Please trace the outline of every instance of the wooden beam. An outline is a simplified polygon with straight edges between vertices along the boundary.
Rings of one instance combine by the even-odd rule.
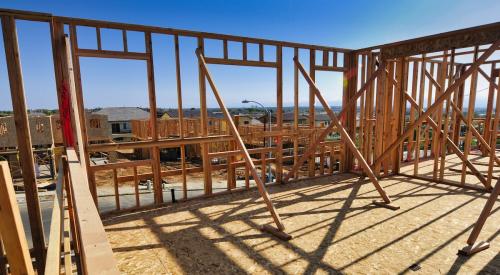
[[[207,65],[208,64],[230,65],[242,66],[261,67],[275,68],[278,66],[276,62],[264,61],[243,60],[235,59],[210,58],[206,58]]]
[[[392,43],[379,46],[381,49],[382,59],[389,59],[399,57],[410,56],[419,54],[437,52],[446,50],[450,50],[454,48],[464,48],[478,45],[493,44],[500,40],[500,22],[495,23],[443,33]]]
[[[371,166],[375,167],[393,150],[411,134],[417,126],[426,120],[432,114],[439,108],[439,104],[442,102],[462,84],[488,57],[495,52],[500,44],[499,40],[492,45],[461,75],[459,79],[447,88],[445,92],[440,95],[431,106],[429,106],[425,112],[414,122],[408,126],[408,128],[389,146],[386,149],[374,162]]]
[[[141,60],[149,60],[150,58],[146,53],[123,51],[101,50],[83,49],[79,49],[76,51],[76,55],[80,57],[84,57],[107,58],[116,58],[120,59]]]
[[[384,190],[380,185],[376,177],[368,164],[358,149],[357,149],[355,144],[345,129],[341,124],[337,117],[334,113],[329,106],[327,102],[322,95],[319,89],[312,78],[308,75],[301,63],[299,63],[297,59],[294,59],[297,65],[299,70],[312,88],[314,89],[315,95],[323,106],[328,115],[332,121],[336,126],[342,138],[353,153],[356,158],[360,163],[364,171],[368,176],[384,201],[385,204],[390,204],[391,202],[390,198],[387,195]]]
[[[11,176],[8,164],[6,161],[0,161],[0,168],[0,235],[3,243],[10,269],[10,274],[35,274],[30,255],[27,240],[23,226]]]
[[[33,246],[34,246],[37,271],[44,271],[45,259],[45,244],[44,233],[38,195],[31,139],[24,88],[22,71],[21,67],[15,19],[8,16],[1,16],[4,46],[6,60],[14,115],[19,153],[19,157],[23,180],[30,224]]]
[[[203,53],[199,47],[196,51],[201,69],[202,69],[204,78],[203,81],[207,80],[218,103],[228,123],[229,128],[237,143],[239,147],[243,152],[244,157],[246,162],[255,181],[259,191],[279,231],[284,231],[285,229],[280,217],[276,210],[266,189],[263,182],[259,177],[256,170],[255,166],[237,129],[232,118],[221,97],[209,71],[204,60]]]

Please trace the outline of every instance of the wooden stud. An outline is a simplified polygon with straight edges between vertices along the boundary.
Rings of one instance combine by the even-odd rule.
[[[295,63],[294,64],[294,119],[293,126],[295,131],[299,131],[299,86],[298,73],[298,69]],[[293,143],[294,141],[293,148],[294,164],[298,163],[299,159],[299,151],[298,153],[299,147],[299,143],[298,136],[294,136]],[[299,52],[298,48],[294,48],[294,58],[298,58],[296,59],[299,60]],[[291,175],[295,178],[298,178],[298,171],[297,174]]]
[[[327,51],[322,51],[322,65],[326,67],[328,67],[329,59],[329,52]]]
[[[128,47],[127,36],[127,32],[124,28],[122,31],[123,50],[124,52],[128,52]]]
[[[140,207],[140,199],[139,186],[139,182],[137,170],[137,166],[134,166],[133,168],[134,186],[135,193],[136,207]]]
[[[282,53],[282,49],[279,45],[276,49],[276,63],[277,61],[276,78],[277,96],[276,100],[277,104],[276,113],[276,127],[278,131],[282,131],[283,127],[283,70]],[[275,174],[277,183],[282,183],[283,163],[283,147],[282,136],[276,136],[276,160],[275,164],[276,170]],[[269,145],[272,147],[272,144]]]
[[[419,101],[418,106],[419,104],[418,114],[419,118],[422,115],[423,111],[424,98],[425,86],[426,79],[425,74],[426,69],[425,54],[422,55],[422,60],[420,63],[420,70],[419,93]],[[422,127],[420,123],[416,129],[417,135],[416,140],[416,144],[417,148],[416,151],[417,153],[415,157],[414,164],[414,176],[418,175],[419,164],[420,160],[420,152],[422,132],[421,133]],[[424,158],[426,155],[427,150],[424,146]],[[414,123],[414,119],[409,122]]]
[[[148,92],[150,114],[150,124],[153,142],[158,140],[157,117],[156,96],[155,87],[154,70],[151,34],[150,32],[146,32],[144,36],[145,38],[145,46],[146,52],[150,57],[147,63]],[[162,188],[161,167],[159,147],[153,146],[150,150],[151,157],[152,161],[153,179],[154,193],[154,198],[155,204],[159,204],[163,203],[163,192]]]
[[[200,104],[201,135],[201,137],[208,137],[208,116],[206,102],[206,82],[203,67],[202,69],[203,63],[202,65],[200,61],[198,65],[199,75]],[[202,163],[203,167],[204,177],[204,190],[206,196],[212,194],[212,188],[211,165],[210,160],[208,156],[208,144],[201,144]],[[204,52],[204,42],[203,38],[198,38],[198,48],[202,55]]]
[[[466,126],[468,130],[471,126],[474,115],[475,102],[477,87],[478,72],[476,68],[472,73],[470,87],[469,102],[467,112],[467,117]],[[471,131],[466,131],[466,135],[464,143],[464,152],[465,158],[468,158],[471,149],[472,133]],[[466,167],[464,163],[462,166],[461,183],[464,185],[466,177]],[[478,57],[478,47],[476,46],[473,60],[476,61]]]
[[[376,114],[375,118],[382,120],[383,118],[384,103],[386,98],[385,94],[386,88],[385,90],[386,74],[385,72],[386,68],[386,63],[382,61],[379,65],[379,70],[383,71],[377,81],[376,98]],[[375,123],[375,135],[374,154],[374,158],[378,158],[382,153],[384,125],[383,123]],[[373,165],[375,175],[380,176],[380,164],[376,164],[378,165]]]
[[[439,175],[439,179],[443,181],[444,175],[445,165],[446,159],[446,155],[448,151],[446,144],[446,140],[445,138],[449,137],[449,119],[452,96],[451,94],[447,99],[446,104],[445,114],[444,121],[444,135],[441,139],[441,146],[440,144],[441,152],[441,158]],[[445,67],[445,71],[446,75],[443,75],[442,86],[446,86],[445,85],[446,78],[448,78],[448,85],[452,84],[453,78],[453,71],[455,60],[455,56],[454,54],[455,50],[453,49],[452,51],[450,63],[449,67],[449,71],[447,71],[448,67],[447,59],[445,56],[443,64]],[[447,51],[444,52],[447,54]]]
[[[313,132],[315,128],[315,93],[314,88],[310,84],[309,89],[309,109],[308,113],[309,121],[309,128],[312,129],[311,134],[309,137],[309,141],[316,139]],[[315,67],[316,57],[315,55],[316,51],[311,49],[309,52],[309,74],[314,82],[315,80]],[[308,162],[308,176],[311,177],[315,176],[315,153],[310,155]]]
[[[247,61],[248,57],[247,59],[247,44],[248,43],[244,42],[242,44],[242,56],[244,61]]]
[[[180,58],[179,38],[175,34],[174,39],[175,56],[176,72],[177,95],[179,126],[179,133],[180,131],[179,137],[184,139],[184,134],[185,130],[184,125],[184,119],[182,99],[182,84],[181,77]],[[187,200],[187,187],[186,164],[186,154],[185,145],[180,145],[181,160],[182,176],[183,194],[183,198]]]
[[[116,206],[116,210],[120,210],[121,209],[120,204],[119,190],[118,181],[117,169],[113,169],[113,178],[114,194]]]
[[[420,129],[418,126],[416,132],[416,138],[414,135],[410,135],[409,140],[409,144],[407,148],[407,161],[414,160],[414,165],[418,166],[417,155],[421,154],[420,153],[419,138],[420,133]],[[418,66],[419,62],[415,61],[412,67],[412,88],[411,95],[413,99],[417,99],[418,71]],[[410,108],[410,112],[409,121],[413,122],[419,110],[413,110],[413,108]],[[415,156],[411,156],[412,152]]]
[[[264,60],[264,45],[261,43],[259,43],[259,61],[263,62]]]
[[[487,175],[488,186],[491,186],[491,183],[493,175],[493,171],[494,161],[496,157],[497,159],[496,152],[497,152],[496,148],[498,136],[498,129],[500,118],[500,91],[497,91],[497,96],[496,100],[495,113],[494,121],[492,122],[492,126],[493,128],[491,132],[490,141],[491,139],[490,145],[490,149],[489,151],[490,155],[488,169],[488,177]],[[500,72],[498,76],[499,79],[498,82],[500,86]],[[498,183],[495,185],[499,185]]]
[[[228,42],[227,40],[223,40],[223,57],[224,59],[228,59]]]
[[[98,50],[102,50],[101,35],[100,28],[98,27],[96,27],[96,32],[97,48]]]

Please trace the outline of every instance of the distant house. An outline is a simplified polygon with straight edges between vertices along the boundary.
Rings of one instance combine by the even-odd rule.
[[[106,107],[92,113],[95,114],[106,115],[112,132],[112,134],[120,134],[131,133],[131,120],[142,120],[150,118],[150,113],[140,108],[136,107]]]
[[[285,112],[287,113],[283,113],[283,123],[286,124],[293,124],[295,119],[295,115],[294,112]],[[298,116],[298,124],[301,125],[306,125],[308,121],[308,117],[306,115],[300,114]],[[257,119],[263,123],[268,123],[268,114],[263,114]],[[272,112],[271,119],[272,123],[275,124],[276,122],[276,114]]]
[[[261,121],[254,117],[248,114],[240,114],[234,116],[235,121],[238,121],[238,124],[241,125],[261,125],[263,124]]]
[[[189,109],[183,109],[183,117],[186,118],[199,118],[200,116],[200,109],[196,108],[197,109],[193,108]],[[208,109],[207,112],[209,118],[224,118],[224,114],[221,111],[217,110],[212,110]],[[168,118],[178,118],[178,110],[176,109],[170,109],[165,112],[164,116],[168,114]]]
[[[325,113],[316,113],[315,116],[315,126],[318,127],[328,127],[331,122],[331,118]]]

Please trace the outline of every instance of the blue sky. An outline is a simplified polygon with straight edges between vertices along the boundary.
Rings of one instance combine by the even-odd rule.
[[[462,28],[500,21],[500,1],[421,1],[200,1],[21,1],[4,0],[0,6],[4,8],[47,12],[57,15],[177,28],[334,46],[354,49]],[[101,60],[84,58],[81,62],[85,107],[126,106],[147,106],[146,65],[140,61]],[[49,31],[48,24],[24,22],[18,22],[18,32],[27,99],[29,108],[53,108],[57,106]],[[210,69],[228,106],[242,106],[241,100],[245,98],[260,101],[269,106],[275,105],[275,74],[274,69],[233,67],[211,65]],[[176,107],[175,73],[172,37],[155,35],[153,39],[154,46],[155,72],[158,107]],[[198,84],[194,51],[196,44],[193,39],[181,39],[181,56],[184,107],[199,107]],[[337,104],[341,100],[342,86],[340,73],[319,73],[317,81],[331,104]],[[284,106],[291,105],[293,101],[293,90],[292,51],[284,50]],[[2,42],[0,53],[0,109],[11,109],[7,75]],[[115,48],[119,39],[113,39],[115,33],[103,33],[103,47]],[[93,36],[87,31],[81,30],[82,47],[87,43],[91,47]],[[300,102],[307,105],[307,87],[301,79]],[[142,47],[140,37],[130,38],[132,46]],[[215,44],[207,46],[207,51],[218,51]],[[216,107],[213,97],[209,99],[209,106]],[[237,49],[230,47],[230,55]],[[485,101],[479,94],[478,102]],[[307,65],[305,54],[302,62]]]

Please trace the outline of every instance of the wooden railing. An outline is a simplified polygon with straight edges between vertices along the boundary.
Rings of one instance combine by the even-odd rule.
[[[53,206],[49,240],[45,268],[45,274],[60,274],[64,268],[64,274],[72,274],[76,266],[79,274],[119,274],[112,250],[106,236],[105,230],[89,189],[87,178],[73,148],[67,148],[67,155],[62,158],[59,165],[59,170]],[[72,252],[76,256],[77,262],[72,263]]]

